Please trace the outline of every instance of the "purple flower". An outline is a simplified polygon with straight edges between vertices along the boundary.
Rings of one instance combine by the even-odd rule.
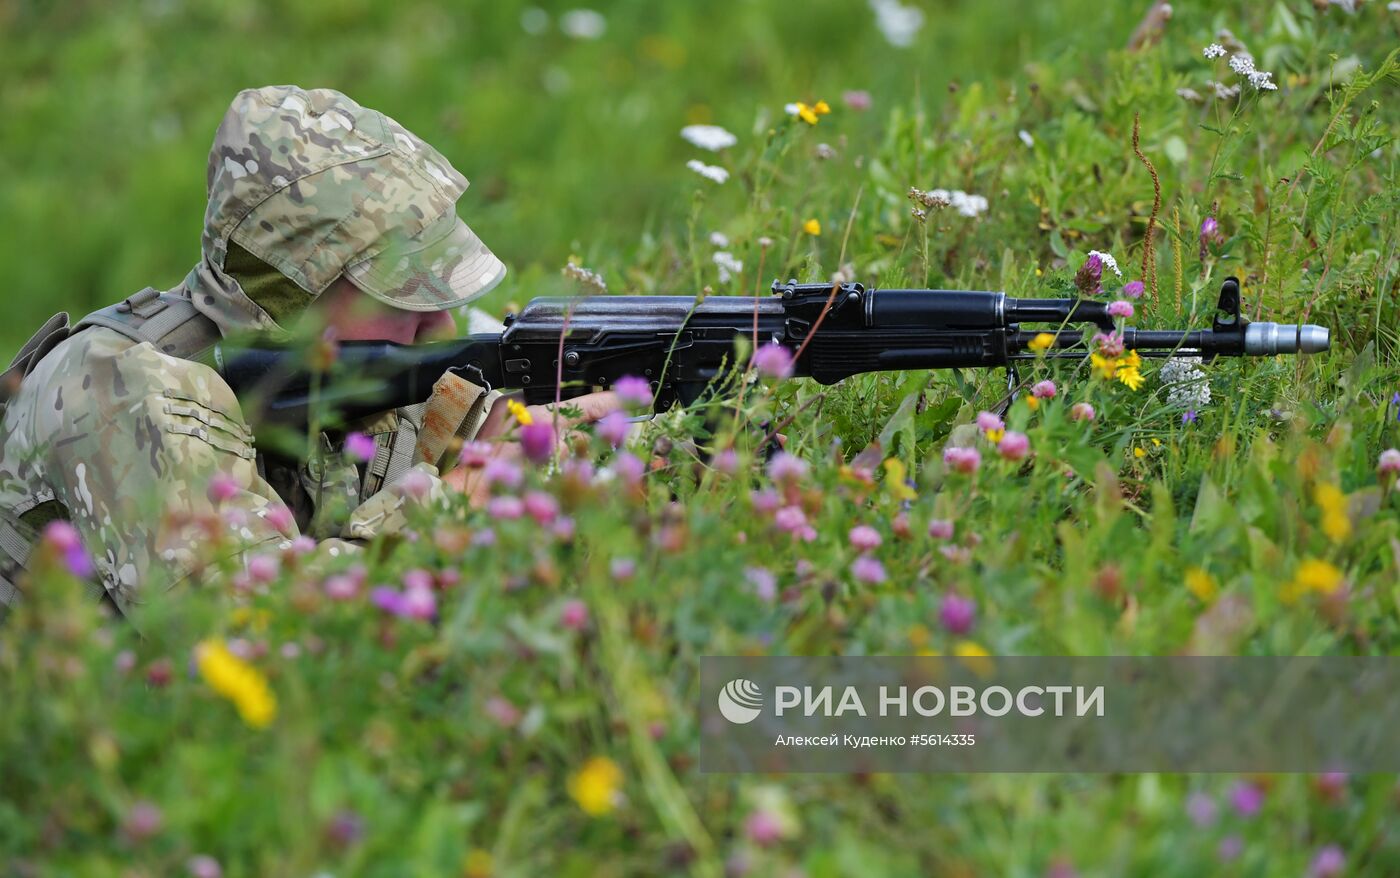
[[[620,447],[626,440],[630,427],[630,423],[627,416],[622,411],[612,411],[605,415],[596,422],[595,429],[598,436],[614,448]]]
[[[280,565],[278,560],[275,556],[265,555],[258,555],[249,560],[247,566],[247,572],[251,580],[256,583],[266,584],[275,580],[278,576]]]
[[[1086,261],[1076,274],[1074,278],[1075,285],[1082,296],[1093,296],[1103,292],[1101,284],[1104,264],[1100,256],[1096,253],[1091,253]]]
[[[928,531],[930,537],[936,539],[944,540],[951,539],[954,533],[954,524],[951,520],[941,519],[934,519],[929,522]]]
[[[778,843],[782,839],[783,829],[781,820],[774,814],[765,810],[758,810],[749,814],[745,821],[745,832],[749,839],[757,845],[766,847]]]
[[[1345,866],[1345,855],[1341,848],[1334,844],[1323,847],[1319,850],[1310,864],[1308,874],[1309,878],[1336,878],[1342,874]]]
[[[1114,358],[1122,355],[1126,349],[1122,336],[1115,331],[1107,334],[1103,333],[1096,333],[1092,340],[1099,353],[1105,357]]]
[[[387,587],[378,587],[371,591],[371,602],[381,610],[395,616],[423,620],[431,620],[436,612],[436,597],[430,588],[410,588],[403,591]]]
[[[72,576],[82,580],[94,574],[94,567],[91,559],[83,547],[79,533],[69,521],[58,520],[46,525],[41,539],[61,556],[64,566]]]
[[[986,411],[980,411],[976,418],[976,423],[979,429],[985,432],[989,432],[999,430],[1004,430],[1005,424],[1001,417],[992,412]]]
[[[1140,298],[1144,293],[1145,288],[1143,281],[1131,281],[1122,287],[1122,294],[1126,297],[1132,299]]]
[[[973,626],[975,619],[976,604],[972,599],[949,593],[944,596],[941,602],[939,610],[939,619],[944,628],[951,633],[959,635],[965,634],[970,631]]]
[[[207,489],[207,498],[216,506],[237,496],[241,489],[237,480],[232,476],[226,473],[218,472],[211,477]]]
[[[539,524],[543,525],[552,522],[557,516],[559,512],[559,504],[552,495],[538,491],[532,491],[525,495],[523,503],[524,511]]]
[[[1237,859],[1243,851],[1244,844],[1240,836],[1232,834],[1222,838],[1217,847],[1217,855],[1220,860],[1228,862]]]
[[[186,868],[192,878],[222,878],[222,870],[220,864],[212,857],[203,854],[190,857],[186,862]]]
[[[782,501],[780,496],[774,491],[769,489],[751,491],[750,502],[754,510],[762,515],[773,514],[781,505]]]
[[[785,506],[777,511],[774,517],[774,523],[782,531],[792,533],[800,533],[807,525],[807,519],[802,509],[797,506]]]
[[[878,584],[884,582],[887,577],[885,569],[880,561],[868,555],[862,555],[853,562],[850,569],[852,575],[857,581],[872,584]]]
[[[365,822],[357,813],[347,810],[342,810],[335,814],[325,828],[325,835],[334,845],[342,849],[351,847],[363,837],[365,828]]]
[[[344,448],[345,454],[354,460],[361,462],[367,462],[373,459],[377,450],[375,440],[361,432],[352,432],[345,437]]]
[[[849,531],[848,537],[852,546],[861,552],[867,552],[879,547],[882,542],[881,536],[877,530],[867,525],[858,525]]]
[[[1205,828],[1213,824],[1216,820],[1218,813],[1218,807],[1215,799],[1205,792],[1198,791],[1191,794],[1186,801],[1186,811],[1189,818],[1196,827]]]
[[[634,486],[640,483],[646,472],[646,467],[643,461],[634,455],[627,452],[623,452],[616,455],[611,462],[609,468],[621,482],[629,486]]]
[[[859,112],[867,111],[871,106],[872,100],[870,93],[865,90],[847,90],[842,93],[842,101],[847,108]]]
[[[488,486],[499,485],[508,489],[514,489],[519,487],[523,478],[523,473],[517,465],[510,461],[495,457],[486,463],[483,474],[485,482]]]
[[[407,571],[403,576],[402,581],[405,589],[421,588],[426,589],[431,589],[433,585],[433,578],[431,573],[421,568],[415,568]]]
[[[589,614],[587,606],[583,601],[576,599],[570,599],[563,604],[560,613],[560,621],[563,626],[574,631],[583,631],[589,623]]]
[[[486,507],[487,514],[494,519],[503,520],[515,520],[521,518],[525,513],[525,503],[519,498],[512,495],[502,495],[490,498]]]
[[[1027,436],[1023,433],[1015,431],[1007,431],[997,444],[998,454],[1004,459],[1011,461],[1019,461],[1025,458],[1029,452],[1029,441]]]
[[[1133,317],[1134,311],[1132,304],[1125,300],[1116,300],[1109,304],[1106,310],[1110,317],[1128,319]]]
[[[965,474],[971,474],[976,472],[980,466],[981,460],[981,454],[974,448],[968,448],[953,446],[945,449],[943,457],[944,464],[954,471]]]
[[[711,464],[715,470],[728,475],[733,475],[738,470],[738,456],[736,451],[731,448],[726,448],[715,455],[712,459]]]
[[[771,342],[759,347],[754,353],[752,360],[753,367],[762,375],[780,379],[787,379],[793,374],[794,364],[791,352],[781,344],[775,342]]]
[[[550,460],[555,448],[555,433],[551,423],[541,419],[520,427],[520,441],[522,452],[527,459],[537,464],[544,463]]]
[[[613,384],[613,390],[624,404],[638,408],[649,406],[654,401],[650,383],[644,378],[636,376],[622,376]]]
[[[776,599],[777,589],[776,578],[772,572],[762,567],[747,567],[745,571],[746,578],[755,591],[756,595],[766,602],[771,602]]]
[[[1197,413],[1195,409],[1187,409],[1182,416],[1182,422],[1183,426],[1189,424],[1195,423],[1197,421],[1198,417]]]
[[[768,474],[773,481],[780,484],[789,484],[798,482],[807,475],[808,467],[806,462],[792,454],[785,452],[779,452],[773,457],[768,466]]]
[[[1400,449],[1391,448],[1383,451],[1379,455],[1377,468],[1379,474],[1383,476],[1400,474]]]
[[[567,543],[573,540],[576,532],[576,524],[573,518],[565,515],[560,515],[553,523],[551,527],[551,531],[556,539],[562,542]]]
[[[416,468],[405,471],[396,483],[403,496],[417,500],[421,500],[427,497],[433,486],[433,477],[422,470]]]
[[[125,814],[122,827],[123,831],[127,838],[134,842],[141,842],[154,836],[161,830],[163,823],[163,813],[159,807],[149,801],[137,801]]]
[[[636,567],[635,561],[630,558],[615,558],[610,563],[610,574],[615,580],[624,581],[631,579],[635,575]]]
[[[1264,791],[1258,785],[1244,781],[1235,784],[1230,790],[1229,799],[1231,805],[1238,814],[1245,817],[1251,817],[1255,815],[1261,810],[1264,800]]]
[[[1090,422],[1094,420],[1096,416],[1096,412],[1092,405],[1086,402],[1080,402],[1075,404],[1071,407],[1070,416],[1072,420]]]
[[[1042,380],[1033,385],[1032,390],[1032,396],[1039,399],[1047,399],[1054,398],[1058,392],[1056,384],[1051,380]]]
[[[293,555],[299,556],[309,554],[315,551],[317,544],[315,539],[306,535],[300,535],[291,540],[290,550]]]
[[[263,511],[263,517],[272,527],[285,534],[294,532],[296,524],[294,515],[287,506],[280,503],[268,505]]]
[[[1218,244],[1223,241],[1224,237],[1220,230],[1218,221],[1212,216],[1207,216],[1201,225],[1199,239],[1199,255],[1202,260],[1206,259],[1209,254],[1209,249],[1212,244]]]
[[[482,441],[471,441],[463,444],[458,456],[459,464],[471,468],[480,468],[485,466],[492,457],[493,447],[490,443]]]
[[[333,600],[340,601],[348,601],[356,597],[359,591],[360,583],[355,577],[343,574],[337,574],[327,577],[322,586],[327,596]]]

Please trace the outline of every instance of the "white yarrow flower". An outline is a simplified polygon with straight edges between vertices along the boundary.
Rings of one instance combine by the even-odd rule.
[[[721,249],[727,248],[730,243],[729,238],[723,233],[719,231],[710,232],[709,239],[710,243],[715,247]]]
[[[606,20],[602,14],[594,10],[588,9],[576,9],[565,12],[560,18],[560,30],[568,36],[576,39],[593,40],[602,36],[606,30]]]
[[[1018,132],[1018,136],[1025,146],[1029,148],[1033,148],[1035,143],[1033,136],[1026,130],[1023,129]]]
[[[1203,49],[1203,54],[1206,59],[1213,59],[1223,57],[1227,54],[1226,49],[1218,43],[1212,43]]]
[[[917,7],[904,5],[897,0],[869,0],[870,5],[876,16],[876,25],[887,41],[893,46],[903,48],[912,45],[924,22],[924,12]]]
[[[713,260],[718,269],[720,283],[727,283],[735,276],[741,273],[743,269],[743,262],[737,259],[730,253],[726,251],[718,251],[713,254]]]
[[[718,184],[722,184],[727,181],[729,175],[729,171],[722,167],[712,165],[708,165],[697,160],[691,160],[687,161],[686,166],[698,174]]]
[[[1182,409],[1201,409],[1211,402],[1211,391],[1206,373],[1198,367],[1201,362],[1201,357],[1175,357],[1168,360],[1159,371],[1159,377],[1163,386],[1167,391],[1167,403],[1171,406]]]
[[[1103,263],[1103,265],[1113,271],[1115,275],[1121,277],[1122,273],[1114,257],[1108,253],[1095,250],[1091,250],[1088,255],[1093,256],[1097,255]]]
[[[711,151],[718,151],[735,145],[738,141],[736,136],[722,127],[714,125],[689,125],[682,128],[680,133],[683,139],[695,146]]]

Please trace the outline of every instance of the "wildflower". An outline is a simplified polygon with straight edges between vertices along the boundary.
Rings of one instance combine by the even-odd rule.
[[[774,516],[774,524],[778,529],[789,533],[800,534],[809,526],[804,512],[799,506],[791,505],[778,509]]]
[[[1196,791],[1189,796],[1186,803],[1186,811],[1193,824],[1200,828],[1206,828],[1215,823],[1218,813],[1218,807],[1216,801],[1207,793]]]
[[[163,823],[163,813],[159,807],[149,801],[137,801],[125,814],[122,823],[123,836],[134,842],[141,842],[154,836],[161,830]]]
[[[882,466],[885,471],[884,484],[889,493],[898,501],[910,501],[916,498],[917,494],[913,489],[907,477],[907,468],[903,461],[896,457],[885,459]]]
[[[257,555],[249,560],[247,566],[247,572],[251,580],[256,583],[265,584],[272,582],[277,578],[280,565],[276,556],[268,555]]]
[[[717,184],[724,184],[729,177],[729,171],[721,166],[706,164],[694,159],[686,161],[686,167],[703,177]]]
[[[954,522],[944,519],[932,519],[928,525],[928,533],[931,538],[943,540],[947,540],[952,538],[954,533]]]
[[[819,236],[821,233],[821,224],[816,218],[812,218],[805,221],[802,226],[802,231],[811,236]]]
[[[396,486],[403,496],[417,500],[421,500],[427,497],[433,486],[433,477],[422,470],[415,468],[407,471],[396,481]]]
[[[1204,603],[1210,603],[1218,593],[1218,586],[1214,577],[1206,571],[1198,567],[1191,567],[1185,575],[1185,583],[1188,590],[1198,599]]]
[[[580,265],[575,258],[571,257],[567,264],[561,271],[563,275],[577,282],[589,292],[600,295],[607,292],[607,284],[600,274]]]
[[[525,514],[525,506],[521,499],[512,495],[501,495],[491,498],[488,502],[486,508],[487,513],[491,518],[501,520],[517,520]]]
[[[961,640],[954,646],[953,653],[956,657],[966,660],[962,663],[976,673],[983,676],[990,674],[993,669],[993,663],[990,659],[990,654],[986,649],[976,642],[967,640]]]
[[[717,471],[729,475],[734,475],[737,471],[739,462],[737,452],[732,448],[726,448],[715,454],[711,461],[711,466]]]
[[[745,571],[745,576],[757,596],[766,602],[771,602],[776,599],[777,591],[776,578],[772,572],[762,567],[747,567]]]
[[[682,128],[680,132],[681,137],[694,146],[707,150],[716,152],[735,145],[738,139],[734,134],[720,126],[712,125],[689,125]]]
[[[61,557],[65,568],[75,578],[84,579],[94,575],[94,564],[84,548],[78,531],[69,521],[57,520],[45,526],[41,540]]]
[[[1080,402],[1075,404],[1071,407],[1070,414],[1070,419],[1078,421],[1092,422],[1096,417],[1096,413],[1094,407],[1090,404],[1086,402]]]
[[[1225,861],[1231,861],[1237,859],[1243,851],[1244,843],[1241,837],[1235,834],[1231,834],[1222,838],[1217,848],[1217,855],[1220,860]]]
[[[743,262],[734,257],[731,253],[722,250],[714,253],[711,259],[717,267],[720,283],[727,283],[734,277],[739,275],[743,269]]]
[[[1144,384],[1146,379],[1141,373],[1137,366],[1124,364],[1119,366],[1117,372],[1117,379],[1131,390],[1136,391]]]
[[[880,584],[886,580],[887,575],[884,567],[878,559],[868,555],[862,555],[853,562],[850,569],[853,577],[856,581],[871,584]]]
[[[1057,387],[1053,381],[1047,379],[1037,382],[1032,388],[1032,397],[1038,399],[1049,399],[1054,398],[1057,394]]]
[[[589,621],[589,613],[587,605],[583,601],[576,599],[570,599],[563,604],[560,611],[560,622],[566,628],[573,631],[582,631],[587,628]]]
[[[859,525],[849,530],[848,537],[851,544],[857,551],[864,552],[872,551],[881,545],[882,539],[878,531],[867,525]]]
[[[1324,560],[1310,558],[1302,561],[1295,571],[1293,579],[1282,587],[1280,596],[1284,603],[1293,604],[1304,594],[1310,591],[1326,595],[1335,592],[1343,582],[1343,572],[1332,564]]]
[[[1122,335],[1116,331],[1108,333],[1096,333],[1092,341],[1098,353],[1107,358],[1116,358],[1123,355],[1125,348]]]
[[[955,635],[964,635],[972,629],[975,620],[976,604],[972,599],[949,593],[944,596],[940,604],[939,613],[940,622],[946,630]]]
[[[341,809],[334,814],[326,825],[324,831],[325,838],[339,848],[347,849],[355,845],[363,838],[365,830],[365,820],[357,813],[347,809]]]
[[[1344,873],[1345,866],[1345,856],[1342,850],[1338,845],[1330,844],[1319,850],[1309,865],[1308,878],[1336,878]]]
[[[1183,426],[1194,423],[1199,419],[1195,409],[1187,409],[1182,415],[1182,422]]]
[[[1197,367],[1201,362],[1201,357],[1173,357],[1164,364],[1158,373],[1163,386],[1167,388],[1167,403],[1173,407],[1190,409],[1194,421],[1194,411],[1209,404],[1211,400],[1211,392],[1206,373]]]
[[[1218,222],[1214,216],[1207,216],[1200,227],[1199,238],[1200,259],[1205,260],[1209,254],[1209,248],[1213,245],[1217,245],[1225,239]]]
[[[869,0],[870,6],[875,14],[877,28],[892,47],[905,48],[912,45],[924,22],[924,12],[917,6],[905,5],[897,0]]]
[[[458,458],[459,464],[468,468],[477,469],[484,467],[493,455],[493,448],[490,443],[482,441],[472,441],[464,443],[459,451]]]
[[[788,379],[794,372],[794,362],[791,352],[784,346],[776,342],[770,342],[761,346],[754,352],[752,360],[753,366],[758,373],[765,376],[780,379]]]
[[[1193,103],[1202,103],[1205,99],[1200,93],[1193,89],[1188,87],[1182,87],[1175,90],[1176,95],[1184,100]]]
[[[1108,315],[1114,318],[1129,319],[1133,317],[1134,313],[1134,309],[1132,304],[1125,300],[1116,300],[1108,305],[1107,310]]]
[[[651,405],[653,401],[653,395],[650,382],[644,378],[630,375],[618,378],[614,383],[612,389],[616,393],[623,403],[635,408],[643,408]]]
[[[762,515],[770,515],[776,512],[782,505],[781,497],[774,491],[766,489],[750,492],[750,503],[754,511]]]
[[[358,594],[361,582],[355,577],[345,574],[335,574],[326,578],[322,586],[323,590],[330,599],[338,601],[346,601],[354,599]]]
[[[552,458],[556,444],[555,433],[551,423],[541,421],[522,426],[520,433],[520,443],[522,452],[527,459],[537,464],[546,462]]]
[[[482,476],[485,484],[489,487],[498,485],[508,489],[518,488],[523,479],[523,472],[517,465],[510,461],[498,458],[486,462]]]
[[[1392,448],[1382,451],[1378,458],[1377,471],[1383,481],[1387,476],[1394,477],[1400,474],[1400,449]]]
[[[768,465],[768,475],[776,483],[783,485],[793,484],[806,477],[809,469],[808,464],[800,458],[788,452],[779,452],[773,456]]]
[[[1029,451],[1029,441],[1027,436],[1023,433],[1015,431],[1007,431],[997,444],[998,454],[1004,459],[1010,461],[1019,461],[1025,458]]]
[[[614,810],[618,802],[623,775],[617,764],[607,757],[597,756],[588,760],[581,769],[570,777],[567,784],[568,793],[585,812],[594,817],[606,816]]]
[[[267,728],[275,717],[277,708],[276,700],[265,679],[258,670],[232,653],[222,640],[205,640],[195,647],[195,661],[199,673],[214,691],[230,701],[246,724],[255,729]]]
[[[285,504],[275,503],[269,505],[262,510],[262,516],[272,527],[284,533],[292,532],[295,528],[295,519],[293,513]]]
[[[1018,131],[1018,137],[1027,148],[1033,148],[1035,144],[1033,136],[1027,131],[1023,129]]]
[[[626,439],[631,426],[626,415],[620,411],[615,410],[603,416],[594,425],[597,436],[614,448],[620,447]]]
[[[1263,789],[1257,785],[1249,782],[1241,781],[1233,786],[1229,793],[1229,800],[1232,807],[1238,814],[1244,817],[1251,817],[1255,815],[1261,810],[1265,797]]]
[[[1347,512],[1347,498],[1337,486],[1327,483],[1319,483],[1314,490],[1314,500],[1322,511],[1322,531],[1334,542],[1340,542],[1350,535],[1351,525]]]
[[[1224,57],[1227,53],[1224,47],[1216,43],[1212,43],[1203,49],[1203,54],[1206,59],[1214,59]]]
[[[370,596],[371,602],[382,611],[398,617],[429,621],[436,615],[436,598],[431,588],[415,587],[401,591],[387,587],[379,587],[372,590]]]
[[[795,116],[810,125],[817,124],[819,116],[829,114],[830,106],[824,101],[819,101],[810,106],[802,102],[795,102],[785,105],[785,111],[790,115]]]
[[[1075,274],[1074,284],[1082,296],[1093,296],[1102,293],[1102,284],[1103,261],[1097,253],[1091,253],[1086,261]]]
[[[227,473],[219,472],[212,476],[207,487],[207,498],[216,506],[235,497],[241,491],[241,487],[236,479]]]
[[[835,158],[837,154],[836,150],[827,143],[818,143],[814,149],[814,153],[817,158],[824,161],[828,161]]]
[[[976,423],[979,429],[993,441],[997,441],[1005,428],[1005,423],[1001,417],[990,411],[980,411],[976,418]]]
[[[360,432],[352,432],[345,437],[344,446],[344,453],[353,460],[360,462],[368,462],[374,458],[376,451],[376,444],[372,438]]]
[[[1094,250],[1089,251],[1090,258],[1098,257],[1101,261],[1102,265],[1113,271],[1115,275],[1121,277],[1122,273],[1114,257],[1110,253]]]
[[[849,109],[860,112],[870,109],[872,102],[871,96],[869,92],[864,90],[848,90],[843,92],[842,97],[843,104]]]
[[[222,878],[222,868],[215,858],[201,854],[190,857],[186,862],[186,868],[192,878]]]
[[[769,846],[781,841],[783,834],[783,825],[781,820],[777,815],[765,810],[756,810],[745,819],[745,832],[749,839],[760,846]]]
[[[981,454],[974,448],[966,448],[953,446],[945,449],[943,457],[944,464],[956,472],[967,474],[975,473],[980,466],[981,460]]]
[[[1138,446],[1133,449],[1133,453],[1136,458],[1141,459],[1145,458],[1147,455],[1147,451],[1142,446]]]
[[[1028,349],[1037,354],[1042,353],[1053,347],[1055,340],[1055,336],[1047,332],[1040,332],[1032,338],[1027,345]]]
[[[1139,280],[1137,281],[1132,281],[1124,285],[1122,289],[1122,294],[1126,297],[1132,299],[1140,298],[1144,294],[1145,288],[1144,283]]]
[[[586,40],[595,40],[601,37],[606,31],[606,20],[603,15],[596,11],[589,9],[574,9],[561,14],[559,21],[560,29],[565,35],[575,39]]]

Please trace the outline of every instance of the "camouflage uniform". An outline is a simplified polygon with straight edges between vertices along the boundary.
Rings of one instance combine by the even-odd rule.
[[[100,581],[93,586],[125,612],[200,570],[210,547],[228,554],[258,547],[275,548],[304,533],[322,540],[316,550],[327,557],[358,550],[358,542],[402,526],[405,473],[415,468],[414,496],[443,490],[418,433],[428,406],[399,409],[360,427],[377,442],[374,459],[356,468],[322,435],[319,453],[308,461],[276,461],[258,451],[235,394],[214,370],[194,359],[229,334],[253,331],[285,336],[286,330],[224,270],[231,250],[275,268],[309,304],[342,274],[368,295],[401,309],[425,311],[457,307],[493,288],[506,270],[454,212],[467,181],[438,152],[391,119],[331,90],[283,86],[243,91],[237,96],[219,128],[209,158],[202,258],[179,286],[162,294],[150,288],[68,327],[66,314],[58,315],[27,345],[5,376],[0,467],[0,611],[19,596],[17,585],[42,526],[57,518],[71,521],[94,558]],[[497,395],[476,387],[460,414],[457,435],[473,435]],[[206,494],[212,478],[222,472],[238,490],[217,501]]]

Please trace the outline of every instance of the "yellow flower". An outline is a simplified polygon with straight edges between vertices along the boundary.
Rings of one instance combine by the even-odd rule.
[[[1042,332],[1035,335],[1027,345],[1028,349],[1035,353],[1043,353],[1053,346],[1055,339],[1053,334],[1046,332]]]
[[[813,236],[819,236],[821,233],[821,226],[819,220],[813,218],[805,221],[802,227],[802,231],[807,234]]]
[[[824,115],[829,114],[831,110],[829,105],[823,100],[819,100],[811,109],[818,115]]]
[[[912,646],[919,648],[925,648],[930,639],[930,632],[926,625],[915,623],[908,628],[906,636]]]
[[[1134,391],[1138,390],[1144,384],[1145,380],[1136,366],[1120,365],[1117,371],[1117,377],[1120,382]]]
[[[816,110],[804,103],[800,102],[796,102],[793,106],[795,107],[797,116],[803,121],[810,125],[817,125],[818,118]]]
[[[1284,586],[1281,592],[1281,599],[1286,603],[1291,604],[1304,594],[1311,591],[1323,594],[1330,594],[1338,589],[1343,581],[1343,572],[1328,561],[1308,558],[1304,560],[1298,567],[1292,580]]]
[[[511,415],[513,415],[521,426],[529,426],[533,423],[533,419],[526,406],[514,399],[509,399],[507,402],[507,408]]]
[[[463,862],[463,873],[466,878],[489,878],[494,872],[494,860],[491,853],[478,847],[469,851]]]
[[[614,810],[622,780],[622,773],[617,764],[607,757],[597,756],[588,760],[579,771],[573,774],[568,781],[568,793],[584,811],[594,817],[605,816]]]
[[[1145,458],[1147,454],[1146,450],[1140,446],[1136,446],[1133,452],[1135,457],[1139,459]]]
[[[1105,357],[1097,353],[1091,353],[1091,366],[1096,375],[1106,380],[1112,379],[1118,367],[1118,359]]]
[[[275,717],[277,708],[276,700],[265,679],[258,670],[229,651],[222,640],[200,641],[195,650],[196,662],[199,673],[214,691],[231,701],[245,723],[254,728],[266,728]]]
[[[914,500],[918,495],[907,483],[907,469],[903,461],[897,458],[889,458],[882,463],[886,473],[885,483],[890,494],[897,500]]]
[[[1322,531],[1334,542],[1340,542],[1350,535],[1352,527],[1346,510],[1347,506],[1346,496],[1337,486],[1327,483],[1319,483],[1314,490],[1314,500],[1322,511]]]
[[[1040,403],[1039,399],[1033,396],[1029,396],[1025,398],[1025,403],[1030,410],[1035,411],[1038,409]]]
[[[1218,593],[1218,586],[1214,577],[1206,571],[1197,567],[1192,567],[1186,572],[1185,583],[1188,590],[1200,600],[1205,603],[1212,602]]]
[[[982,646],[972,641],[963,640],[958,642],[954,648],[954,655],[963,660],[965,666],[980,676],[988,676],[994,671],[994,663],[990,657],[990,653]]]
[[[994,444],[999,443],[1005,434],[1004,428],[996,428],[992,429],[984,430],[984,434],[988,441]]]

